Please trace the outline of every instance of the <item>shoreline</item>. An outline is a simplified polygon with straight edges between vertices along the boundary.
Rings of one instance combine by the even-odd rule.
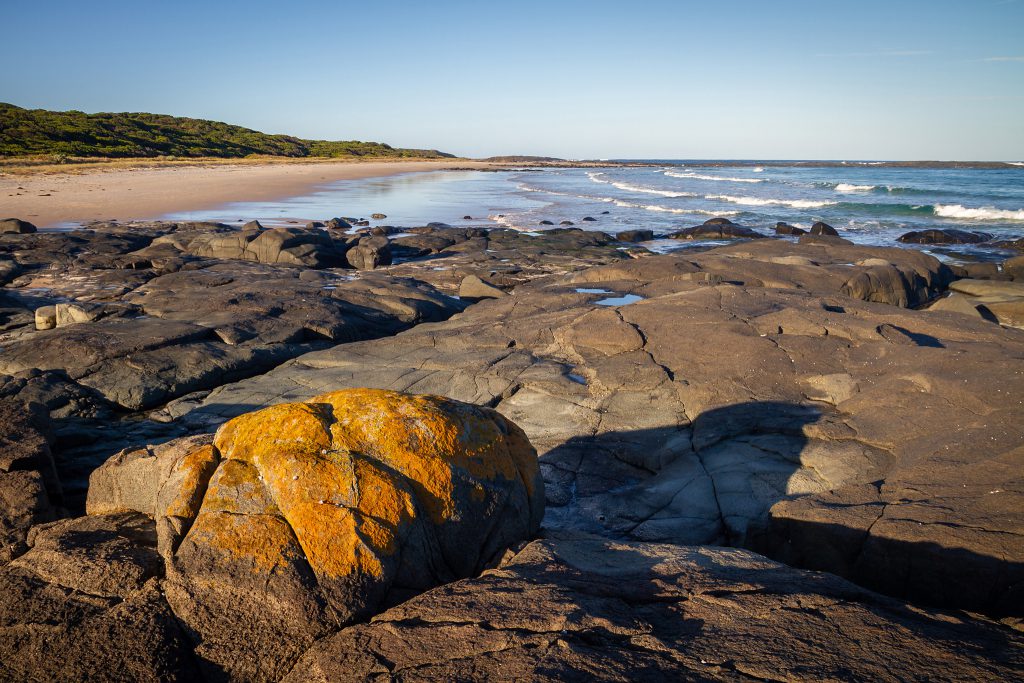
[[[78,169],[54,173],[0,174],[0,218],[15,217],[32,222],[40,229],[51,229],[63,223],[102,220],[126,221],[155,219],[173,212],[208,210],[231,202],[268,201],[303,194],[320,185],[337,181],[390,176],[414,172],[465,169],[481,170],[505,167],[499,163],[458,160],[297,162],[291,163],[220,163],[172,166]]]

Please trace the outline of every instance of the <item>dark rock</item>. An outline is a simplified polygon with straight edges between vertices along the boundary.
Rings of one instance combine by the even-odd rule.
[[[371,270],[380,266],[392,264],[392,255],[388,238],[383,236],[369,236],[361,238],[355,246],[348,250],[346,257],[350,266],[360,270]]]
[[[371,219],[376,220],[383,220],[387,218],[387,215],[386,215],[382,213],[374,213],[372,214],[371,215]]]
[[[837,236],[840,234],[833,227],[823,222],[819,221],[813,224],[810,230],[810,234],[815,235]]]
[[[353,228],[352,224],[344,219],[337,217],[331,219],[326,223],[326,227],[330,229],[340,229],[347,230]]]
[[[567,220],[564,220],[559,223],[559,225],[566,226],[571,226],[575,224],[571,221]]]
[[[93,680],[182,681],[201,680],[188,638],[161,593],[157,577],[161,563],[154,547],[153,522],[140,514],[63,521],[33,529],[32,550],[0,571],[0,627],[5,635],[0,641],[0,677],[10,680],[89,681]]]
[[[541,220],[538,225],[546,225],[550,226],[555,224],[551,220],[547,220]]]
[[[902,243],[925,244],[973,244],[991,241],[994,236],[988,233],[949,229],[930,229],[921,231],[914,231],[903,234],[897,240]]]
[[[801,228],[782,222],[777,222],[775,229],[775,233],[778,235],[801,235],[806,234],[807,231]]]
[[[45,406],[36,403],[26,404],[13,397],[0,398],[0,424],[3,428],[0,434],[0,567],[27,550],[26,541],[31,526],[54,520],[61,512],[62,495],[50,448],[52,439],[49,420]]]
[[[463,216],[463,220],[472,220],[472,216],[468,215],[464,215],[466,216]]]
[[[442,229],[451,228],[451,225],[441,222],[431,222],[426,225],[426,227],[436,229]]]
[[[638,230],[627,230],[616,233],[616,237],[619,241],[632,243],[646,241],[654,239],[654,234],[653,230],[648,230],[640,229]]]
[[[587,216],[580,219],[584,222],[595,222],[597,219],[594,218],[589,216]],[[608,212],[606,211],[602,214],[607,214]]]
[[[35,225],[27,221],[15,218],[0,219],[0,233],[10,233],[21,234],[36,233],[37,229]]]
[[[820,245],[853,246],[853,242],[844,238],[837,236],[825,234],[812,234],[799,235],[798,243],[804,245],[812,245],[816,244]]]
[[[737,225],[724,218],[714,218],[706,221],[703,225],[685,229],[670,234],[666,237],[673,239],[708,239],[712,240],[735,239],[757,239],[762,238],[766,236],[749,228]]]
[[[325,223],[318,221],[312,221],[305,224],[306,229],[317,229],[326,227]]]

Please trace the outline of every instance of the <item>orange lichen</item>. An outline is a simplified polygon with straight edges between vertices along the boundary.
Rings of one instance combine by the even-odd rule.
[[[172,501],[166,507],[163,512],[164,516],[172,517],[193,518],[198,514],[202,498],[203,487],[210,476],[219,460],[219,456],[212,445],[206,444],[187,454],[176,462],[171,472],[171,477],[180,477],[180,481],[177,485],[177,493]]]
[[[219,549],[228,552],[235,561],[251,562],[254,570],[269,573],[280,567],[286,567],[302,554],[288,523],[277,515],[240,515],[219,511],[207,512],[203,511],[195,521],[189,535],[190,541]]]

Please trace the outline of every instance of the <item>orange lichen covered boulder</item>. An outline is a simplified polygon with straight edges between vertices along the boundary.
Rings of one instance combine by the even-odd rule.
[[[155,511],[160,549],[168,563],[167,597],[177,613],[199,637],[198,653],[212,665],[239,679],[273,679],[283,674],[297,655],[315,638],[354,619],[369,616],[389,603],[444,582],[477,574],[513,544],[532,537],[539,528],[545,502],[536,453],[521,430],[496,411],[436,396],[416,396],[381,390],[355,389],[323,394],[304,403],[281,404],[235,418],[221,427],[212,443],[178,458],[157,491]],[[261,657],[241,656],[255,647]]]

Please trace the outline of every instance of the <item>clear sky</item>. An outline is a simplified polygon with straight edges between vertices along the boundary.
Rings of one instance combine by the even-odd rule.
[[[327,2],[148,0],[0,0],[4,58],[0,64],[0,100],[31,108],[153,112],[216,119],[265,131],[313,138],[378,140],[401,146],[436,148],[464,155],[536,154],[578,158],[942,159],[1024,160],[1024,0],[716,0],[519,1],[373,0]]]

